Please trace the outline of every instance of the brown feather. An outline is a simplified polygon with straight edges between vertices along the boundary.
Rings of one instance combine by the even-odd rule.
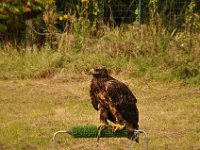
[[[99,67],[92,70],[96,74],[93,74],[93,78],[91,82],[90,97],[91,95],[91,102],[93,106],[96,110],[99,110],[99,108],[104,108],[100,110],[106,110],[106,114],[104,111],[104,117],[108,117],[103,119],[108,119],[113,122],[118,123],[125,121],[128,126],[133,129],[138,129],[139,113],[136,105],[137,101],[137,100],[129,88],[123,83],[117,80],[110,76],[105,68],[103,68]]]

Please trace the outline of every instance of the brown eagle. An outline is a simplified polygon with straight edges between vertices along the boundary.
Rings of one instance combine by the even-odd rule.
[[[114,131],[120,130],[124,128],[125,125],[127,125],[129,129],[138,129],[138,127],[139,113],[136,105],[137,101],[137,100],[129,88],[123,83],[110,76],[107,69],[104,67],[100,66],[96,66],[96,67],[90,70],[90,74],[94,75],[93,76],[90,87],[91,88],[90,90],[91,102],[93,106],[100,114],[100,123],[99,128],[103,128],[108,125],[108,124],[112,126]]]

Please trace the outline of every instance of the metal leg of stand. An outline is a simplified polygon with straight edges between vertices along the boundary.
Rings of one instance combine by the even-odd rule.
[[[131,148],[131,144],[132,145],[134,140],[138,137],[140,133],[143,133],[145,136],[146,150],[148,150],[148,138],[147,133],[143,130],[135,130],[135,133],[131,139],[131,141],[128,147],[128,150],[132,149]]]
[[[54,133],[52,141],[53,141],[52,149],[55,150],[56,146],[56,135],[64,133],[69,133],[66,131],[58,131]]]

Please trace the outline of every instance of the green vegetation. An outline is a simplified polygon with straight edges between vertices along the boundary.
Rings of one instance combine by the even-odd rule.
[[[0,79],[19,79],[38,78],[48,76],[52,77],[55,74],[59,74],[64,69],[68,70],[75,73],[82,73],[96,64],[102,64],[112,69],[116,73],[124,73],[129,75],[129,77],[144,77],[153,80],[178,81],[182,81],[187,84],[200,85],[199,43],[200,39],[199,33],[178,32],[173,34],[163,29],[158,32],[150,26],[139,26],[135,24],[132,26],[113,29],[105,28],[104,31],[100,37],[92,37],[88,34],[74,34],[76,35],[68,34],[60,35],[59,44],[57,50],[52,50],[47,46],[43,47],[39,52],[36,48],[32,53],[22,48],[20,53],[15,49],[8,45],[2,47],[0,54],[0,66],[1,70]]]
[[[20,44],[27,39],[31,31],[29,30],[33,29],[38,31],[52,34],[55,32],[69,32],[69,29],[76,28],[77,23],[81,25],[82,28],[87,29],[88,25],[91,28],[99,30],[101,28],[103,23],[108,24],[111,26],[117,26],[121,25],[125,23],[133,23],[134,21],[138,21],[140,15],[139,12],[139,6],[138,1],[126,0],[128,1],[120,0],[102,0],[98,1],[84,0],[70,0],[66,1],[62,0],[52,0],[48,1],[46,0],[42,1],[34,0],[18,0],[16,1],[7,0],[0,2],[0,33],[1,37],[0,42],[8,41],[12,41],[13,44]],[[176,29],[180,30],[188,27],[194,31],[199,30],[199,25],[198,21],[200,12],[199,13],[200,6],[199,1],[195,0],[183,1],[176,0],[172,1],[164,0],[143,0],[141,6],[141,18],[142,23],[148,24],[152,24],[159,27],[162,26],[172,31]],[[41,43],[37,40],[37,36],[32,30],[31,40],[36,43]],[[46,40],[50,37],[49,41],[52,42],[51,34]],[[10,34],[12,30],[12,36]]]
[[[129,24],[122,24],[113,28],[111,24],[107,26],[102,17],[105,15],[100,3],[86,1],[76,1],[76,3],[69,1],[61,6],[58,1],[40,2],[28,1],[18,6],[18,2],[9,1],[9,3],[1,2],[2,8],[1,13],[6,10],[10,10],[12,5],[19,14],[7,13],[5,18],[13,20],[11,16],[18,17],[19,21],[28,8],[34,13],[40,10],[43,15],[34,16],[32,24],[37,30],[37,26],[44,28],[45,34],[36,36],[35,38],[33,32],[26,41],[15,35],[8,36],[8,39],[2,39],[0,50],[0,79],[21,79],[53,77],[55,74],[59,74],[64,69],[69,70],[72,72],[80,73],[96,64],[101,64],[111,68],[116,73],[124,73],[129,75],[129,77],[143,77],[154,80],[171,81],[179,80],[187,84],[195,85],[199,86],[200,74],[199,52],[200,30],[200,17],[198,13],[198,3],[193,0],[191,2],[183,3],[179,6],[184,8],[174,11],[170,8],[174,8],[178,3],[168,3],[168,1],[145,1],[146,6],[148,6],[148,10],[149,22],[145,24],[140,25],[136,22]],[[163,18],[164,15],[170,11],[171,14],[177,15],[178,18],[182,17],[183,24],[181,26],[167,25]],[[64,28],[63,32],[55,34],[55,30],[60,30],[61,23]],[[43,41],[41,38],[45,39],[43,45],[38,46],[37,40]],[[11,23],[4,26],[9,28],[14,24],[7,20],[6,23]],[[165,8],[162,13],[163,2],[167,4]],[[5,29],[3,36],[10,32]],[[104,4],[108,1],[100,1]],[[108,6],[113,6],[110,2]],[[170,22],[172,19],[166,18]],[[12,28],[18,32],[17,29],[18,28]],[[14,37],[14,41],[9,40]],[[46,8],[41,6],[46,5]],[[176,19],[174,23],[177,24]],[[71,13],[67,12],[71,10]]]

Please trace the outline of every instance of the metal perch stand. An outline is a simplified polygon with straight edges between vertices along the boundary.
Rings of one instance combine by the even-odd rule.
[[[56,146],[56,136],[59,134],[68,134],[74,137],[75,138],[97,138],[97,146],[98,148],[98,144],[99,138],[108,138],[127,137],[131,139],[131,141],[128,146],[128,149],[130,150],[131,146],[132,146],[133,142],[136,138],[138,138],[140,133],[143,133],[145,137],[146,146],[146,150],[148,150],[148,138],[147,133],[143,130],[131,130],[126,127],[123,129],[119,131],[115,132],[113,132],[110,126],[109,126],[104,129],[100,131],[99,130],[97,127],[98,126],[75,126],[70,129],[71,130],[65,131],[58,131],[54,133],[52,141],[53,143],[53,150],[55,150]]]

